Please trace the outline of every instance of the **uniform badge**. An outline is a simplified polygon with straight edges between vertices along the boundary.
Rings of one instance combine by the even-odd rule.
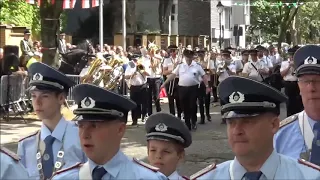
[[[318,60],[312,56],[310,56],[306,58],[304,62],[304,64],[317,64],[317,62]]]
[[[84,108],[91,108],[95,107],[95,102],[92,98],[88,97],[84,98],[81,102],[81,107]]]
[[[37,74],[34,74],[32,80],[40,80],[38,81],[43,80],[43,76],[39,73],[35,73]]]
[[[244,96],[245,95],[239,92],[233,92],[229,97],[229,102],[232,103],[240,103],[244,101],[245,100]]]
[[[167,131],[167,127],[168,128],[164,123],[158,123],[160,124],[156,125],[155,130],[158,131],[163,132]]]

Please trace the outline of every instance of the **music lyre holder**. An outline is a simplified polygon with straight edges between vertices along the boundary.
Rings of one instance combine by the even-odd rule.
[[[7,88],[6,97],[7,95],[6,100],[6,104],[4,108],[4,112],[6,113],[5,118],[6,116],[5,121],[7,121],[7,123],[10,119],[10,106],[12,106],[12,109],[15,115],[15,117],[14,118],[18,116],[19,114],[20,116],[25,123],[26,123],[26,121],[19,110],[16,104],[16,103],[20,103],[18,102],[12,101],[11,96],[10,89],[11,91],[10,77],[12,74],[11,68],[9,71],[8,69],[8,72],[6,76],[7,76]]]

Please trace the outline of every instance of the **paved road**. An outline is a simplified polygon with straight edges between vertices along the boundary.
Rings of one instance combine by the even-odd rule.
[[[199,125],[197,131],[192,132],[193,138],[193,143],[186,151],[186,158],[179,168],[180,173],[188,176],[196,172],[214,162],[222,162],[233,158],[233,154],[228,146],[226,132],[226,126],[220,124],[220,106],[211,107],[212,122],[208,122],[204,125]],[[9,123],[1,122],[1,137],[0,141],[2,145],[16,152],[17,146],[16,141],[20,138],[38,129],[39,129],[41,122],[37,121],[30,122],[24,125],[23,121],[13,121]],[[138,159],[146,160],[147,154],[145,134],[143,124],[142,122],[139,127],[133,127],[129,126],[122,142],[122,148],[125,153],[130,156],[140,158]],[[162,104],[162,109],[164,112],[168,112],[168,104]],[[285,107],[282,105],[282,113],[280,117],[283,118]],[[131,120],[129,120],[129,125]]]

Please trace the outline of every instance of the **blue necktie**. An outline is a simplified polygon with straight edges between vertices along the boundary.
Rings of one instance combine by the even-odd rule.
[[[244,180],[259,180],[259,179],[262,174],[262,172],[260,171],[256,172],[249,172],[245,173],[244,178]]]
[[[310,162],[320,166],[320,122],[316,122],[318,123],[315,123],[314,128],[313,126],[314,137],[312,145],[311,155]]]
[[[50,178],[52,176],[53,170],[53,160],[54,162],[52,146],[55,139],[55,138],[50,135],[46,137],[44,141],[45,143],[45,150],[42,159],[43,171],[45,179]]]
[[[97,167],[99,166],[95,167],[92,173],[92,176],[93,180],[101,180],[102,178],[107,172],[103,167]]]

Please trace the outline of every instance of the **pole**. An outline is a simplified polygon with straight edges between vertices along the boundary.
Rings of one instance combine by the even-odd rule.
[[[221,47],[222,41],[221,43],[222,39],[221,37],[222,33],[221,20],[221,13],[219,13],[219,32],[220,30],[219,37],[219,47],[221,51]]]
[[[103,52],[103,0],[100,0],[99,3],[99,40],[100,48],[100,52]]]
[[[122,0],[122,26],[123,32],[122,30],[123,40],[123,50],[126,51],[126,0]]]

